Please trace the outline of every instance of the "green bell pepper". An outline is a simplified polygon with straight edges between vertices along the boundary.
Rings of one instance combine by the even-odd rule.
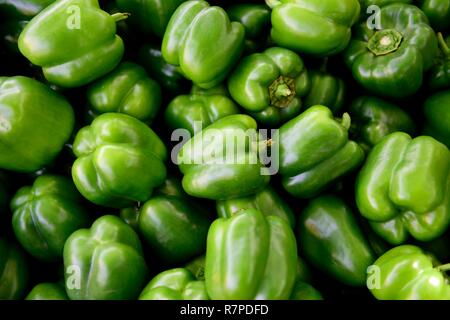
[[[430,71],[428,83],[429,87],[434,90],[445,89],[450,89],[450,35],[444,39],[443,33],[438,33],[438,41],[441,49],[434,65]]]
[[[396,105],[379,98],[371,96],[361,96],[353,101],[350,107],[349,112],[352,118],[352,126],[350,130],[358,142],[368,151],[386,136],[391,133],[399,131],[410,134],[414,134],[416,130],[414,121],[409,114]]]
[[[440,92],[431,96],[426,100],[424,105],[425,125],[424,132],[450,147],[450,89],[445,91]]]
[[[189,270],[182,268],[168,270],[163,272],[154,277],[144,289],[141,294],[138,300],[209,300],[204,281],[198,281]]]
[[[166,28],[171,16],[179,5],[186,0],[116,0],[119,11],[126,12],[131,14],[130,23],[134,25],[141,32],[154,34],[161,38],[163,37]]]
[[[82,195],[93,203],[104,206],[121,208],[130,207],[136,202],[149,200],[153,189],[163,183],[166,177],[166,169],[164,163],[167,157],[167,151],[165,146],[158,136],[147,125],[132,117],[124,114],[114,113],[105,113],[96,118],[91,125],[80,130],[76,136],[73,146],[73,151],[77,157],[72,168],[72,176],[75,184]]]
[[[413,0],[359,0],[362,8],[362,12],[366,12],[367,8],[374,5],[381,8],[381,7],[386,6],[393,3],[400,3],[409,4],[413,4]]]
[[[82,205],[82,199],[71,180],[65,177],[52,175],[44,175],[37,178],[32,186],[26,186],[19,189],[11,201],[11,209],[13,213],[12,225],[16,237],[25,249],[33,256],[44,261],[55,261],[62,257],[64,244],[68,237],[75,231],[81,228],[88,226],[90,220],[85,210]]]
[[[129,62],[125,62],[120,65],[111,73],[89,86],[87,94],[89,105],[89,114],[92,119],[100,114],[112,112],[124,113],[134,117],[146,123],[151,124],[156,116],[161,106],[162,95],[160,85],[148,76],[145,70],[140,66],[134,63]]]
[[[301,281],[297,281],[295,284],[290,297],[289,300],[323,300],[323,297],[321,293],[312,286],[311,285]]]
[[[284,188],[292,195],[299,198],[306,198],[313,197],[324,190],[332,183],[359,166],[364,158],[364,151],[357,143],[348,139],[348,130],[350,126],[350,117],[345,113],[341,121],[334,119],[331,110],[324,106],[313,106],[281,127],[274,140],[279,142],[279,166]]]
[[[228,300],[243,300],[258,299],[267,300],[288,299],[291,293],[296,279],[297,259],[297,245],[293,231],[285,220],[275,216],[265,216],[260,212],[254,209],[245,209],[228,219],[220,218],[213,223],[208,234],[206,255],[205,278],[207,291],[211,299]]]
[[[246,115],[231,115],[221,119],[204,129],[184,144],[178,155],[179,170],[184,174],[182,182],[183,188],[190,196],[215,200],[221,200],[249,196],[263,189],[270,182],[270,176],[265,174],[267,171],[259,157],[258,138],[257,125],[254,119]]]
[[[246,197],[217,201],[216,205],[217,213],[220,218],[229,218],[236,214],[241,210],[248,209],[256,209],[266,216],[277,216],[283,219],[293,228],[295,224],[295,219],[293,211],[285,201],[285,200],[278,195],[272,187],[269,186],[254,195]]]
[[[302,99],[308,92],[310,88],[310,83],[308,75],[302,59],[294,52],[287,49],[276,47],[272,47],[261,53],[256,53],[242,59],[230,76],[228,80],[228,86],[230,93],[234,100],[248,112],[258,121],[262,123],[273,127],[278,126],[298,115],[302,107]]]
[[[358,21],[360,14],[360,4],[357,0],[267,0],[266,2],[273,10],[271,16],[272,27],[271,36],[276,43],[281,46],[296,51],[316,56],[329,56],[334,55],[344,50],[348,44],[351,38],[351,27]]]
[[[379,29],[375,29],[366,22],[362,22],[357,28],[356,34],[344,54],[346,63],[351,70],[356,81],[366,89],[382,97],[401,98],[407,97],[416,93],[423,83],[424,72],[431,68],[438,51],[437,39],[433,30],[429,25],[427,17],[420,9],[412,5],[395,3],[381,8],[379,15]]]
[[[371,272],[368,277],[368,287],[374,297],[380,300],[450,300],[450,285],[444,272],[448,270],[450,266],[446,265],[438,267],[434,266],[431,258],[418,247],[410,245],[404,245],[392,249],[376,260],[371,268]]]
[[[428,18],[431,25],[435,31],[442,31],[450,28],[450,0],[418,0],[420,7],[425,14]]]
[[[40,283],[33,288],[26,297],[25,300],[69,300],[68,296],[67,296],[64,285],[57,283]]]
[[[14,171],[30,173],[38,170],[51,163],[61,151],[64,145],[69,139],[74,128],[75,118],[72,108],[65,99],[43,84],[31,78],[19,76],[15,77],[0,77],[0,168]]]
[[[189,81],[185,79],[178,67],[169,64],[163,59],[160,47],[152,44],[144,44],[139,50],[139,56],[138,61],[156,81],[160,84],[163,89],[163,93],[169,93],[174,96],[185,93],[185,88],[189,86]]]
[[[216,92],[216,89],[203,91],[197,89],[195,86],[189,95],[181,95],[172,100],[165,111],[165,119],[167,124],[172,130],[181,129],[185,129],[189,131],[191,135],[194,135],[218,120],[227,116],[239,113],[239,109],[231,98],[228,97],[228,92]]]
[[[366,273],[367,267],[372,264],[375,259],[374,253],[364,236],[351,210],[341,199],[334,196],[321,196],[310,201],[307,206],[301,213],[299,217],[298,238],[301,253],[303,253],[304,257],[320,270],[335,279],[349,286],[363,286],[366,282]]]
[[[345,102],[346,86],[343,80],[325,71],[319,70],[312,70],[309,74],[311,82],[311,89],[304,99],[305,110],[306,109],[316,105],[321,105],[328,106],[334,114],[338,114],[341,110]]]
[[[267,45],[269,40],[267,36],[270,30],[271,16],[269,8],[263,4],[244,3],[240,4],[236,4],[231,6],[226,9],[228,15],[231,21],[241,22],[245,29],[245,53],[250,54],[263,50]]]
[[[19,48],[21,53],[34,64],[42,68],[45,78],[50,82],[62,87],[78,87],[89,83],[113,70],[119,64],[124,52],[124,47],[122,39],[116,35],[116,22],[123,19],[127,16],[119,13],[112,16],[100,9],[98,0],[60,0],[50,5],[31,20],[19,37]]]
[[[136,299],[144,286],[148,272],[142,251],[141,243],[135,231],[118,217],[107,215],[99,218],[95,221],[90,229],[80,229],[72,234],[65,243],[64,252],[65,284],[67,294],[71,300],[123,300]]]
[[[182,3],[172,16],[165,32],[162,44],[162,56],[168,63],[179,66],[184,75],[202,88],[211,88],[222,82],[241,55],[244,46],[245,30],[241,23],[230,21],[225,11],[221,7],[211,6],[206,1],[196,0]]]
[[[361,214],[369,220],[374,231],[391,244],[397,245],[406,242],[409,233],[416,239],[422,241],[429,241],[440,236],[446,231],[450,221],[450,152],[446,146],[432,138],[427,136],[423,136],[413,139],[406,133],[396,132],[387,136],[373,148],[357,178],[355,190],[357,205]]]
[[[20,248],[15,244],[0,238],[0,300],[12,300],[21,299],[24,297],[29,277],[29,269],[26,257]]]

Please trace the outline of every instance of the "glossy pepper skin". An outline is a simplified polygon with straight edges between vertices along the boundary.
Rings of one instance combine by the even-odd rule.
[[[248,209],[256,209],[266,216],[277,216],[283,219],[293,228],[295,224],[295,219],[293,211],[283,199],[275,191],[272,187],[269,186],[257,193],[248,197],[217,201],[216,205],[217,213],[220,218],[230,218],[241,210]]]
[[[200,132],[183,145],[178,155],[179,170],[184,174],[182,182],[183,188],[190,196],[215,200],[223,200],[248,196],[257,192],[265,187],[270,182],[270,176],[265,174],[266,170],[262,162],[258,157],[259,153],[257,146],[259,138],[256,131],[257,125],[254,119],[246,115],[239,114],[225,117],[217,121]]]
[[[15,244],[4,239],[0,239],[0,300],[14,300],[21,299],[24,297],[29,277],[29,269],[27,260],[22,250]]]
[[[438,33],[438,40],[440,47],[440,51],[434,65],[430,71],[428,83],[429,87],[433,90],[450,89],[450,36],[444,37],[442,33]]]
[[[43,84],[31,78],[18,76],[14,77],[0,77],[0,168],[14,171],[30,173],[38,170],[52,162],[61,151],[64,145],[69,139],[74,127],[75,117],[71,106],[65,99]]]
[[[293,231],[285,220],[275,216],[265,216],[260,212],[254,209],[245,209],[228,219],[220,218],[213,223],[208,234],[206,255],[205,278],[207,291],[211,299],[236,300],[267,300],[288,299],[296,279],[297,259],[297,245]]]
[[[125,300],[136,299],[145,284],[148,271],[143,255],[140,241],[135,231],[118,217],[107,215],[99,218],[95,221],[90,229],[80,229],[72,234],[67,241],[64,248],[65,287],[67,294],[71,300]]]
[[[154,277],[144,289],[140,295],[139,300],[209,300],[204,281],[197,280],[189,270],[182,268],[168,270],[163,272]]]
[[[357,178],[355,189],[357,205],[361,214],[370,221],[374,231],[390,243],[396,245],[405,242],[410,234],[416,239],[422,241],[430,241],[442,235],[446,230],[450,222],[450,153],[447,147],[433,138],[426,136],[421,136],[413,139],[406,133],[397,132],[387,136],[373,148]]]
[[[31,20],[19,37],[19,48],[21,53],[35,65],[42,67],[45,78],[50,82],[62,87],[78,87],[89,83],[113,70],[119,64],[124,52],[124,47],[122,39],[116,35],[116,21],[123,19],[124,15],[120,14],[112,16],[100,9],[98,0],[64,0],[54,2]]]
[[[379,278],[379,287],[371,286],[369,288],[374,297],[380,300],[450,300],[450,286],[444,271],[449,269],[442,269],[434,266],[431,257],[424,252],[419,247],[410,245],[404,245],[392,249],[376,260],[373,265],[376,269],[373,269],[373,275]],[[371,283],[369,274],[368,280],[368,284],[373,284]]]
[[[171,16],[179,5],[186,0],[116,0],[117,7],[120,11],[130,13],[130,22],[142,32],[155,34],[162,39],[166,28]]]
[[[69,300],[68,296],[67,296],[64,285],[57,283],[40,283],[33,288],[26,297],[25,300]]]
[[[308,92],[310,88],[310,83],[307,71],[301,58],[294,52],[290,50],[278,47],[272,47],[261,53],[256,53],[242,59],[230,76],[228,80],[228,86],[230,93],[234,100],[255,118],[260,123],[274,127],[279,125],[291,119],[299,114],[302,107],[302,99]]]
[[[283,125],[277,134],[275,141],[279,141],[279,170],[284,188],[292,195],[299,198],[308,198],[313,197],[328,187],[330,184],[359,166],[364,158],[364,152],[358,144],[348,139],[348,130],[350,126],[350,118],[346,113],[340,122],[333,117],[331,110],[324,106],[315,106],[310,108],[297,117]]]
[[[127,114],[136,118],[146,123],[151,124],[156,116],[161,106],[162,95],[160,85],[148,76],[145,70],[140,66],[131,62],[124,62],[117,67],[113,72],[89,86],[87,94],[89,105],[89,114],[94,118],[100,114],[114,112]]]
[[[73,150],[77,158],[72,166],[72,177],[77,188],[84,197],[96,204],[111,207],[122,208],[131,207],[135,202],[148,200],[154,188],[163,183],[166,176],[166,169],[164,163],[167,157],[167,151],[165,146],[158,136],[150,128],[140,121],[128,115],[116,113],[105,113],[96,118],[91,125],[81,129],[77,134],[73,146]]]
[[[11,201],[11,209],[13,213],[12,225],[16,237],[25,249],[33,256],[44,261],[55,261],[62,257],[64,244],[68,237],[75,231],[89,225],[90,220],[82,204],[82,199],[71,180],[62,176],[48,175],[44,175],[37,178],[32,186],[26,186],[19,189]]]
[[[425,125],[425,133],[431,136],[450,147],[450,89],[435,94],[431,96],[426,100],[424,105]]]
[[[152,44],[144,44],[139,50],[139,62],[147,71],[160,85],[164,89],[164,93],[168,92],[174,96],[185,93],[185,88],[189,86],[189,81],[183,77],[179,67],[167,63],[163,58],[160,46]]]
[[[34,17],[36,15],[49,5],[56,1],[54,0],[2,0],[0,3],[0,15],[5,16],[11,18],[25,19]]]
[[[435,33],[428,23],[428,19],[422,11],[415,6],[401,3],[395,3],[381,8],[379,15],[380,29],[372,29],[365,20],[356,29],[356,34],[344,54],[346,63],[351,70],[356,81],[366,89],[381,97],[402,98],[410,96],[416,93],[423,83],[424,72],[431,68],[438,51],[437,40]]]
[[[167,124],[172,130],[181,129],[185,129],[189,131],[191,135],[194,135],[218,120],[227,116],[240,113],[239,109],[232,99],[228,97],[228,91],[222,92],[213,88],[209,90],[198,90],[194,87],[189,95],[181,95],[172,100],[167,107],[165,113],[165,119]]]
[[[241,23],[230,21],[226,13],[222,8],[209,5],[206,1],[195,0],[185,2],[179,6],[171,18],[163,38],[162,47],[163,58],[169,63],[180,67],[183,74],[189,79],[202,88],[212,88],[223,81],[240,56],[244,46],[245,30]]]
[[[276,43],[281,46],[298,52],[316,56],[327,56],[334,55],[344,50],[351,38],[351,27],[358,21],[360,14],[360,5],[358,0],[323,0],[319,1],[313,0],[266,0],[266,3],[273,9],[271,17],[272,27],[271,36]]]
[[[344,284],[351,286],[364,286],[366,282],[366,271],[368,266],[372,264],[375,259],[374,253],[364,236],[351,210],[341,199],[334,196],[326,195],[311,200],[299,216],[298,233],[298,239],[300,250],[304,257],[316,267],[336,280]]]
[[[442,31],[450,28],[450,0],[418,0],[421,10],[425,13],[429,20],[431,25],[435,31]]]
[[[270,31],[271,10],[264,4],[243,3],[230,6],[226,10],[230,20],[239,22],[245,27],[245,53],[254,53],[263,50],[268,43],[268,39],[264,39]]]
[[[353,101],[350,107],[349,112],[352,118],[352,126],[351,130],[354,135],[356,140],[367,149],[370,149],[383,139],[388,134],[399,131],[411,134],[415,133],[415,124],[409,114],[396,105],[379,98],[372,96],[361,96]]]

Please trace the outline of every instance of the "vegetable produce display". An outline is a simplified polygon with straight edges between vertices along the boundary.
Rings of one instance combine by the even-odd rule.
[[[140,300],[138,304],[154,300],[315,300],[338,301],[413,300],[450,300],[450,0],[0,0],[0,300]]]

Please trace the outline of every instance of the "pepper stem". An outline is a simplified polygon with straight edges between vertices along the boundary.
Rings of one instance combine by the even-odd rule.
[[[440,44],[441,49],[443,52],[445,56],[450,57],[450,49],[445,40],[442,33],[440,31],[437,35],[439,46]]]
[[[372,52],[376,56],[386,55],[390,53],[394,52],[398,50],[403,39],[403,35],[399,32],[393,29],[387,29],[381,30],[376,32],[368,42],[367,46],[368,50]]]
[[[286,83],[281,83],[277,88],[275,92],[276,97],[281,99],[287,97],[292,94],[292,92],[289,87]]]
[[[288,107],[294,98],[296,94],[295,89],[295,80],[288,77],[280,76],[270,85],[269,90],[269,96],[271,105],[278,108],[283,108]]]
[[[129,13],[115,13],[110,16],[115,20],[116,23],[127,19],[127,18],[132,15]]]
[[[436,269],[441,272],[443,272],[450,271],[450,263],[446,264],[445,264],[437,267]]]
[[[349,114],[348,113],[344,113],[341,120],[341,125],[348,130],[351,128],[351,118]]]

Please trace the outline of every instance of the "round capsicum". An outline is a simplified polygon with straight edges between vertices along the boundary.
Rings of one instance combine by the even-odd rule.
[[[140,295],[139,300],[209,300],[204,281],[197,280],[189,270],[182,268],[177,268],[175,269],[167,270],[155,276],[144,289]]]
[[[35,286],[29,293],[24,300],[69,300],[69,299],[66,293],[64,285],[57,283],[40,283]]]
[[[351,70],[356,81],[366,89],[383,97],[402,98],[410,96],[416,93],[423,83],[424,72],[430,69],[438,52],[438,43],[435,33],[428,23],[428,19],[422,11],[415,6],[401,3],[396,3],[382,7],[379,12],[379,26],[375,28],[365,21],[357,27],[356,34],[344,54],[346,63]]]
[[[51,163],[61,151],[69,139],[74,127],[75,117],[71,106],[65,99],[43,84],[31,78],[18,76],[16,77],[0,77],[0,168],[14,171],[30,173],[38,170]]]
[[[407,133],[397,132],[387,136],[373,148],[357,178],[355,189],[357,205],[362,216],[368,219],[375,232],[390,243],[396,245],[405,242],[410,234],[416,239],[422,241],[429,241],[440,236],[446,231],[450,221],[450,153],[447,147],[431,137],[423,136],[413,139]]]
[[[161,89],[158,83],[149,77],[144,69],[140,66],[134,63],[128,62],[124,62],[108,75],[89,86],[87,94],[89,105],[89,113],[90,117],[94,118],[100,114],[112,112],[124,113],[134,117],[146,123],[151,124],[156,116],[161,106]]]
[[[297,259],[297,245],[293,231],[285,220],[275,216],[265,216],[260,212],[254,209],[245,209],[228,219],[220,218],[213,223],[208,233],[206,256],[205,275],[206,288],[211,299],[228,300],[241,300],[260,299],[265,300],[288,299],[291,293],[296,279]]]
[[[164,163],[167,157],[167,151],[165,146],[158,136],[150,128],[140,121],[128,115],[116,113],[107,113],[99,116],[88,126],[82,129],[77,134],[73,146],[73,151],[77,157],[72,168],[72,177],[77,188],[84,197],[96,204],[111,207],[124,208],[133,206],[135,202],[148,200],[151,195],[153,188],[163,183],[166,177],[166,169]]]
[[[116,35],[116,22],[123,19],[127,16],[119,13],[112,16],[100,9],[98,0],[61,0],[53,3],[42,11],[28,23],[19,38],[19,48],[21,53],[35,65],[42,67],[45,78],[50,82],[62,87],[78,87],[86,84],[110,72],[119,64],[124,52],[124,47],[122,39]]]
[[[162,47],[162,54],[164,59],[171,64],[180,66],[182,73],[196,84],[203,88],[210,88],[219,84],[223,81],[242,53],[244,45],[245,30],[240,22],[230,22],[229,18],[222,8],[215,6],[210,6],[206,1],[198,0],[183,2],[171,17],[163,38]]]
[[[297,117],[284,124],[276,134],[275,141],[279,141],[279,165],[283,186],[291,195],[301,198],[313,197],[325,189],[332,183],[360,165],[364,158],[364,152],[358,144],[348,139],[348,130],[350,126],[350,118],[348,114],[344,114],[342,120],[336,120],[333,116],[331,110],[324,106],[315,106],[310,108]]]
[[[12,226],[16,237],[25,249],[33,256],[41,260],[48,261],[53,261],[62,257],[64,244],[68,237],[75,231],[89,225],[89,218],[82,204],[82,197],[77,191],[71,180],[62,176],[48,175],[44,175],[37,178],[32,186],[26,186],[19,189],[11,201],[11,208],[13,212]]]
[[[374,253],[363,234],[350,208],[340,199],[340,198],[325,195],[311,200],[299,216],[298,238],[300,250],[304,257],[320,270],[337,280],[347,285],[354,286],[364,286],[366,283],[366,270],[372,264],[375,259]]]
[[[425,122],[425,126],[424,130],[426,134],[430,135],[436,139],[450,147],[450,89],[435,94],[431,96],[425,101],[424,108]]]
[[[67,294],[71,300],[123,300],[136,299],[144,286],[148,271],[144,258],[140,241],[135,231],[118,217],[107,215],[99,218],[95,221],[90,229],[80,229],[74,232],[68,239],[65,245],[64,250],[65,285]]]
[[[0,300],[9,300],[22,299],[26,292],[25,293],[29,278],[29,269],[27,260],[23,252],[16,244],[4,239],[0,239]]]
[[[418,0],[421,10],[425,13],[429,20],[431,25],[435,31],[442,31],[450,28],[450,0]]]
[[[450,89],[450,36],[444,38],[441,32],[437,34],[438,40],[440,46],[440,50],[437,58],[434,65],[430,71],[428,83],[430,88],[434,90],[445,89]]]
[[[418,247],[410,245],[404,245],[391,249],[375,261],[368,275],[368,287],[374,297],[380,300],[450,300],[450,285],[444,271],[449,270],[450,265],[434,266],[432,258],[424,252]]]
[[[351,27],[358,21],[360,14],[360,4],[357,0],[267,0],[265,1],[273,10],[271,16],[272,27],[271,36],[275,42],[280,46],[300,52],[317,56],[328,56],[336,54],[344,50],[348,44],[351,38]]]
[[[302,107],[302,99],[308,92],[310,88],[310,83],[308,75],[302,59],[294,52],[290,50],[278,47],[272,47],[261,53],[256,53],[242,59],[230,76],[228,80],[228,86],[230,93],[234,100],[248,112],[258,121],[266,125],[277,126],[291,119],[299,114]]]

